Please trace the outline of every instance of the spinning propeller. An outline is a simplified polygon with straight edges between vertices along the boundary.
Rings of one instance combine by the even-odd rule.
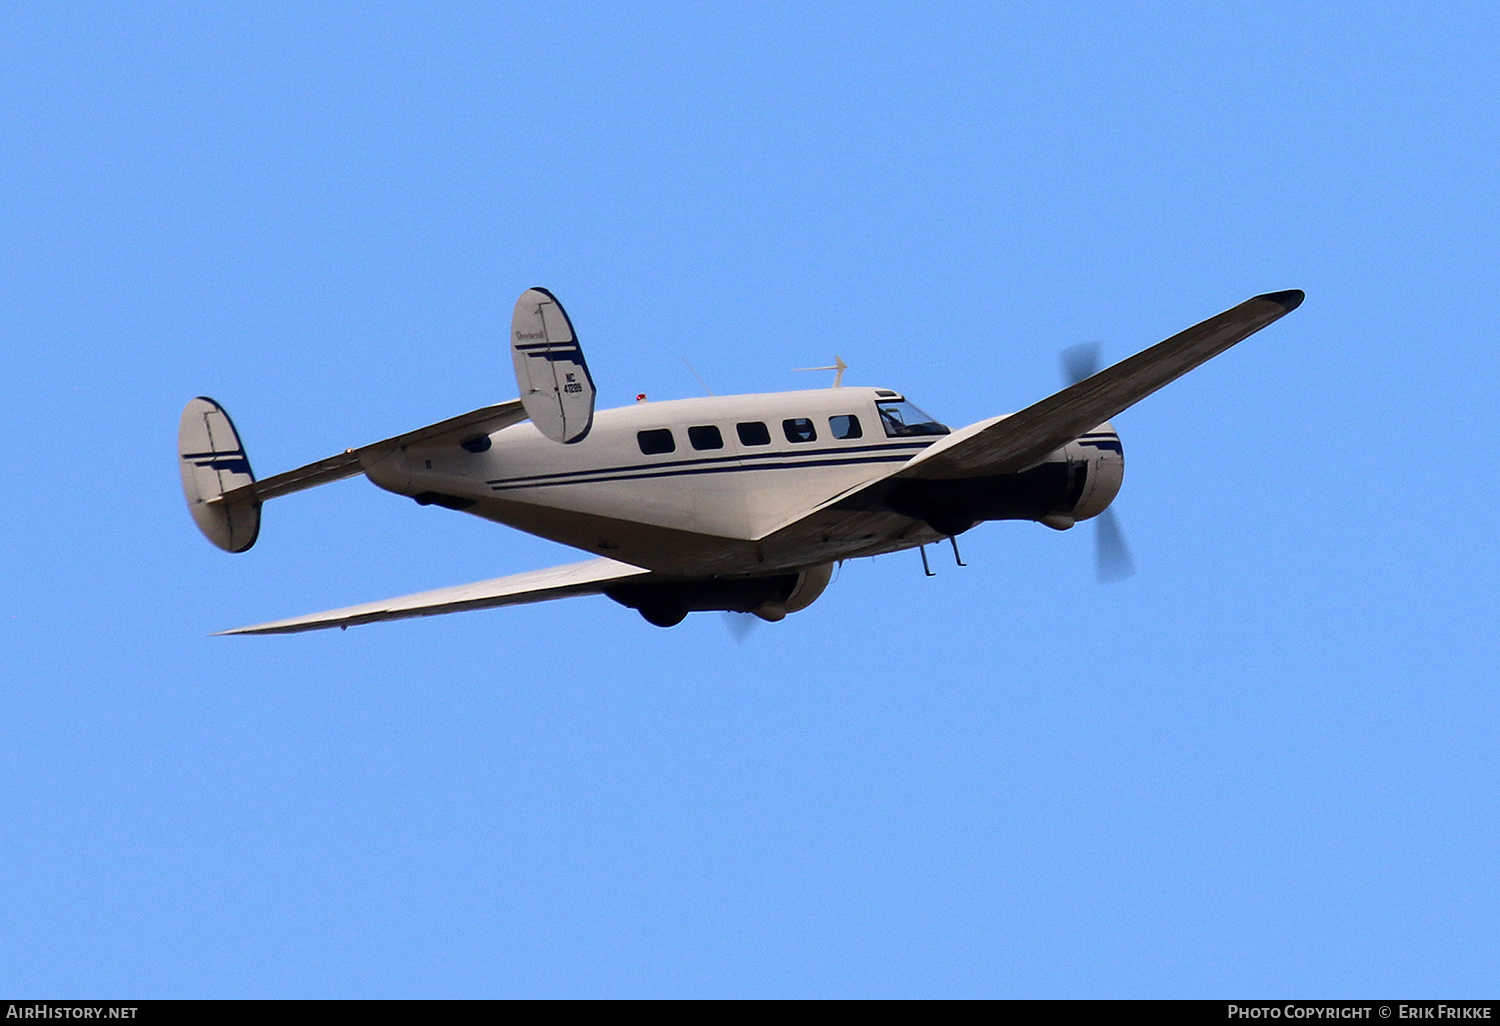
[[[1098,580],[1102,583],[1112,583],[1132,576],[1135,572],[1135,566],[1112,508],[1108,507],[1094,519],[1096,526],[1096,564]],[[1100,348],[1098,342],[1086,342],[1064,349],[1061,355],[1066,384],[1071,386],[1097,373]]]
[[[753,614],[729,611],[723,611],[721,615],[728,631],[737,643],[743,643],[762,621]]]

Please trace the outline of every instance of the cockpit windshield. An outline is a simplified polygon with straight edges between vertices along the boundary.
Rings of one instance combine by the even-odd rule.
[[[878,400],[877,406],[882,424],[888,437],[898,437],[936,435],[944,435],[950,433],[950,429],[937,421],[913,404],[903,400]]]

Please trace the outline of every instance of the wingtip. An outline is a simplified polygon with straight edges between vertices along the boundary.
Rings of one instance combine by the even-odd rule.
[[[1263,294],[1255,298],[1271,301],[1281,306],[1289,313],[1299,307],[1305,298],[1305,291],[1293,289],[1278,292]]]

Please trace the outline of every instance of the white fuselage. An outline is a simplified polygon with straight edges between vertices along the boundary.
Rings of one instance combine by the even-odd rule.
[[[876,404],[900,401],[899,394],[881,388],[846,388],[649,402],[597,412],[588,436],[570,445],[552,441],[526,421],[458,446],[410,447],[365,470],[374,483],[399,494],[465,511],[584,549],[669,573],[750,573],[902,548],[940,537],[925,526],[885,512],[886,526],[850,539],[825,539],[821,549],[767,554],[758,543],[808,512],[885,475],[929,447],[966,433],[890,436]]]

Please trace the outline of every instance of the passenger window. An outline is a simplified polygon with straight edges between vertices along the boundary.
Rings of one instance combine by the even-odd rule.
[[[724,443],[719,429],[715,426],[696,426],[688,428],[688,433],[691,445],[696,450],[715,450],[724,448]]]
[[[770,444],[771,439],[767,426],[762,422],[746,422],[737,424],[737,432],[740,442],[746,446],[758,446]]]
[[[856,415],[843,415],[829,418],[830,427],[833,437],[837,439],[856,439],[862,437],[862,430]]]
[[[800,443],[814,441],[816,437],[815,429],[811,420],[806,418],[795,418],[782,421],[785,437],[789,442]]]
[[[655,455],[675,452],[675,443],[672,433],[669,429],[657,429],[638,432],[638,443],[642,453],[648,455]]]

